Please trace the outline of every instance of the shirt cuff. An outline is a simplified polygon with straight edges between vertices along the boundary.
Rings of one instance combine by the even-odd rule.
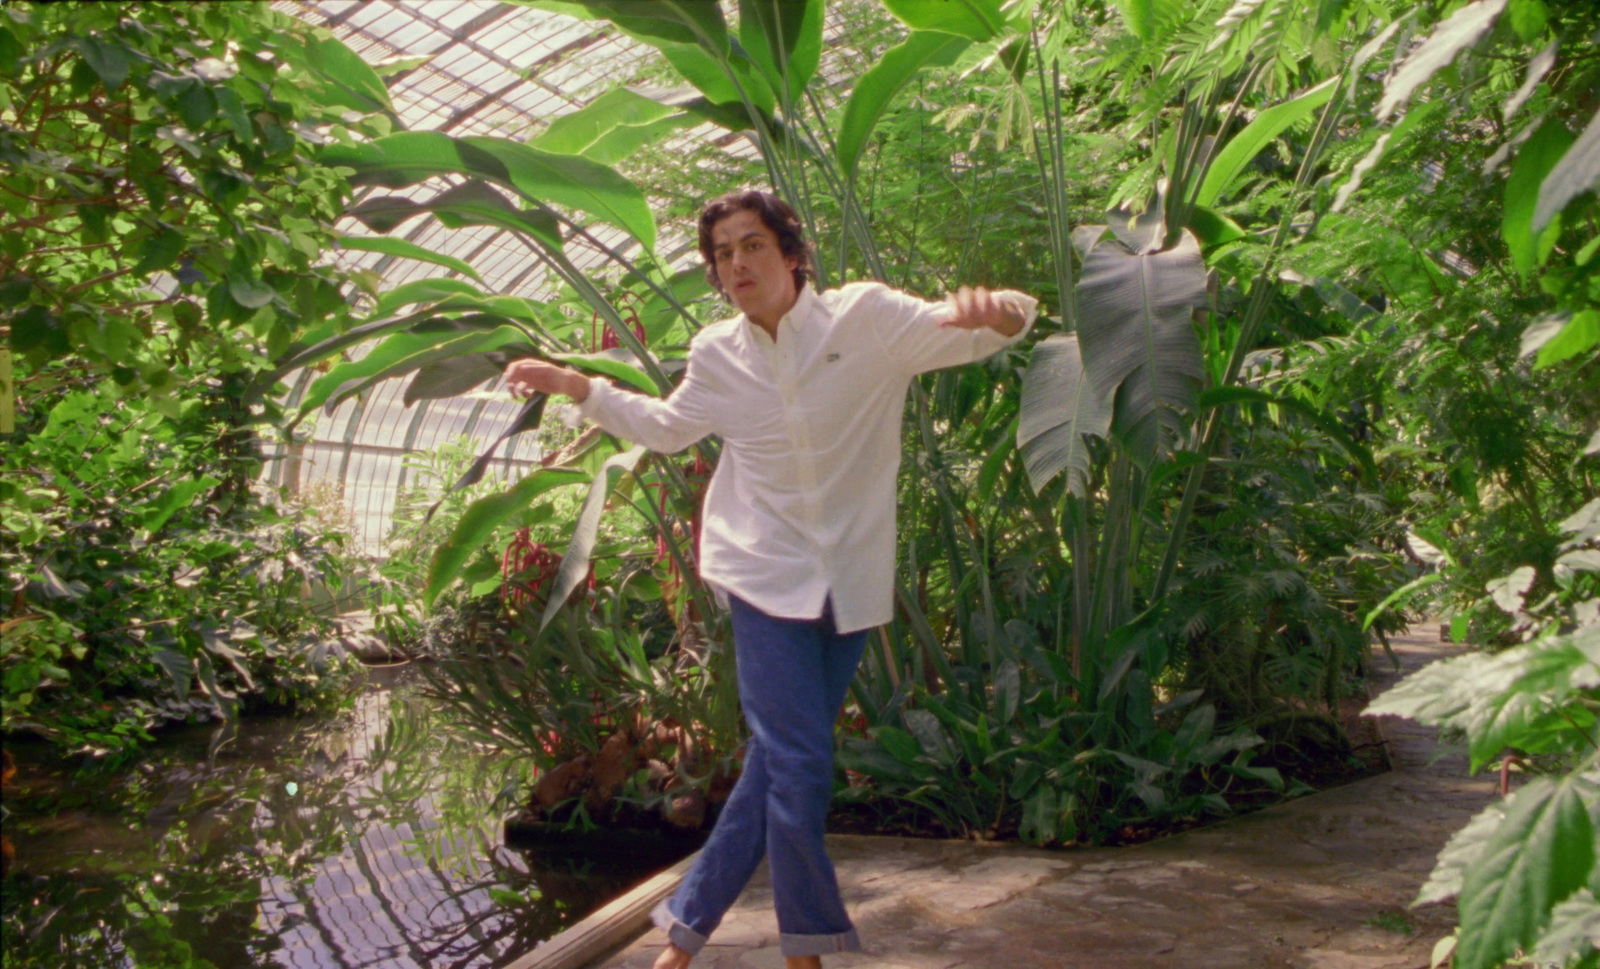
[[[615,388],[606,380],[591,376],[588,380],[589,390],[583,401],[576,404],[576,410],[579,417],[592,423],[603,423],[600,415],[605,409],[607,395],[615,393]]]
[[[1038,300],[1030,295],[1016,291],[1001,291],[994,294],[1021,312],[1024,323],[1017,333],[1007,336],[994,329],[986,327],[976,331],[980,339],[980,345],[989,349],[985,355],[1019,342],[1027,336],[1035,322],[1037,316]]]

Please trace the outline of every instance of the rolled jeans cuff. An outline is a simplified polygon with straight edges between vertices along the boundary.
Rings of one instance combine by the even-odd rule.
[[[666,933],[671,944],[691,956],[698,954],[707,941],[707,937],[692,929],[675,916],[669,907],[668,900],[664,900],[652,910],[651,917],[654,924]]]
[[[780,934],[780,950],[784,957],[818,956],[848,952],[860,951],[861,947],[856,928],[852,927],[845,932],[834,934]]]

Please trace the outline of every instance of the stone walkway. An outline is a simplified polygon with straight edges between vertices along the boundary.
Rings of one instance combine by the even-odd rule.
[[[824,958],[829,969],[1011,969],[1015,967],[1125,967],[1355,969],[1427,969],[1431,947],[1454,924],[1454,905],[1407,909],[1442,845],[1494,794],[1492,777],[1467,778],[1464,757],[1436,758],[1433,731],[1391,718],[1383,724],[1395,771],[1207,827],[1132,848],[1046,851],[1004,844],[830,835],[842,888],[866,951]],[[782,969],[769,883],[762,869],[695,963],[696,969]],[[659,951],[663,936],[653,930],[599,964],[607,969],[647,969]],[[1393,641],[1406,670],[1457,650],[1421,633]],[[1379,654],[1373,668],[1388,672],[1392,664]],[[1396,676],[1389,672],[1376,685],[1381,692]]]

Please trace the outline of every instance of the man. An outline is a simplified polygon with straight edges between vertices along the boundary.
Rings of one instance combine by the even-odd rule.
[[[810,251],[795,211],[773,195],[747,190],[716,198],[700,214],[699,245],[711,283],[741,312],[694,337],[684,380],[664,401],[623,391],[569,369],[537,361],[519,361],[506,372],[513,393],[563,393],[579,403],[582,415],[619,437],[664,453],[680,450],[711,433],[722,437],[723,449],[705,499],[699,569],[732,613],[741,705],[751,734],[740,778],[698,860],[675,895],[653,914],[669,938],[655,969],[683,969],[708,938],[762,859],[768,856],[783,952],[789,969],[820,966],[820,955],[860,949],[824,848],[824,823],[832,791],[833,726],[871,628],[891,620],[895,541],[895,497],[905,394],[915,374],[984,358],[1021,338],[1033,319],[1037,301],[1019,293],[995,294],[965,287],[942,303],[927,302],[874,283],[857,283],[820,295],[812,289]]]

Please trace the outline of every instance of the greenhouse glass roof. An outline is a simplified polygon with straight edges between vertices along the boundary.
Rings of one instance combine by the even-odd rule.
[[[577,110],[618,83],[634,81],[653,61],[654,50],[617,32],[609,24],[488,0],[278,0],[273,7],[327,29],[385,75],[394,109],[407,130],[526,139],[543,131],[553,119]],[[474,449],[486,448],[519,408],[499,383],[464,396],[403,406],[403,381],[393,379],[319,417],[306,444],[290,448],[270,443],[265,480],[303,494],[312,489],[337,496],[353,515],[353,527],[360,549],[381,556],[398,492],[407,485],[405,458],[465,437]],[[553,291],[540,265],[516,237],[491,227],[445,228],[431,215],[420,215],[396,228],[389,234],[468,262],[483,279],[486,291],[546,299]],[[832,6],[825,28],[821,77],[848,80],[857,75],[872,54],[852,48],[859,5]],[[413,279],[453,275],[432,264],[349,249],[338,256],[345,267],[377,272],[386,290]],[[537,464],[540,455],[534,435],[521,435],[490,471],[498,478],[516,478]],[[656,250],[675,269],[699,261],[686,226],[663,224]],[[750,157],[757,153],[744,137],[707,124],[675,135],[682,143],[715,144],[732,154]],[[598,243],[625,252],[638,244],[608,224],[587,226]],[[598,248],[574,239],[568,254],[579,268],[597,268],[605,260]],[[437,179],[399,192],[421,202],[450,186]],[[290,374],[288,404],[295,404],[314,374]],[[346,219],[339,228],[353,235],[370,234],[355,219]]]

